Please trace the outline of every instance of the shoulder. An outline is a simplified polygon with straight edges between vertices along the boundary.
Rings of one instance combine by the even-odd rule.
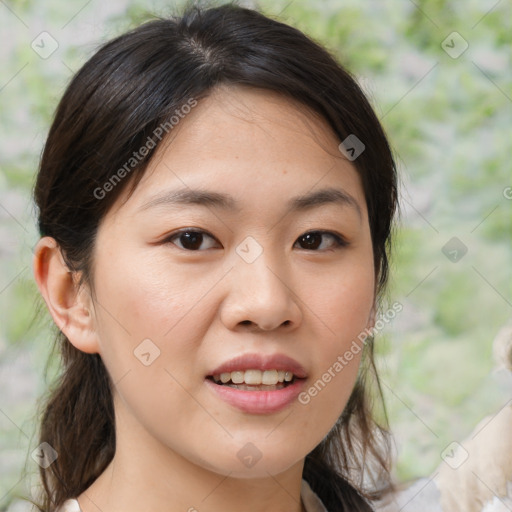
[[[55,511],[58,512],[81,512],[81,510],[78,501],[75,499],[68,499]]]
[[[328,512],[324,505],[318,496],[311,488],[306,480],[302,479],[301,488],[301,498],[306,512]]]

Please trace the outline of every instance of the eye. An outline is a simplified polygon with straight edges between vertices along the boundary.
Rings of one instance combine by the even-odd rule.
[[[171,243],[178,246],[181,249],[189,251],[199,251],[205,240],[210,240],[203,249],[210,249],[217,241],[213,236],[202,230],[186,228],[172,234],[164,240],[164,243]],[[347,246],[348,243],[342,236],[332,232],[331,231],[311,231],[304,234],[299,237],[296,243],[300,243],[303,249],[315,251],[319,249],[322,250],[334,249]],[[324,242],[325,239],[330,239],[331,243],[326,245]],[[175,243],[176,238],[179,243]]]
[[[181,247],[178,245],[179,248],[186,250],[193,251],[197,251],[201,246],[205,238],[215,241],[214,237],[210,235],[204,231],[200,230],[184,229],[173,234],[164,240],[165,243],[175,243],[173,242],[176,238],[181,242]],[[207,249],[211,247],[206,247]]]
[[[311,231],[302,235],[298,238],[298,242],[302,243],[304,249],[309,250],[316,250],[323,245],[322,249],[326,250],[325,249],[325,244],[322,243],[322,237],[330,238],[331,242],[330,247],[332,248],[334,245],[334,249],[347,246],[348,243],[342,236],[332,232],[326,231]]]

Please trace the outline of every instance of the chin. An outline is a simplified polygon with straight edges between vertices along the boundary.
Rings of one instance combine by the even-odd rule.
[[[205,460],[202,465],[209,470],[232,478],[247,479],[267,478],[270,476],[276,476],[286,471],[296,464],[302,461],[306,454],[294,452],[285,454],[281,452],[277,453],[269,448],[264,448],[260,450],[253,444],[248,442],[240,449],[235,450],[234,457],[227,457],[228,450],[223,453],[222,460],[217,459],[210,464]]]

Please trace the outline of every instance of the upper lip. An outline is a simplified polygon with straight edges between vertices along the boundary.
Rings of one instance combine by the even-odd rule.
[[[306,371],[300,363],[290,357],[283,354],[277,354],[269,355],[254,353],[250,353],[237,356],[223,363],[210,372],[209,376],[218,375],[222,373],[226,373],[239,370],[241,371],[253,369],[258,369],[262,371],[267,370],[274,370],[290,371],[298,378],[303,378],[307,377]]]

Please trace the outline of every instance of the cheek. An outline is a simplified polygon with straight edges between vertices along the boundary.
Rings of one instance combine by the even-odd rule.
[[[374,293],[375,279],[371,259],[366,257],[359,261],[354,257],[352,262],[346,262],[327,276],[323,275],[315,287],[304,288],[303,295],[306,303],[312,312],[322,323],[325,328],[327,345],[332,344],[340,349],[344,342],[358,334],[367,327],[370,316],[374,303]]]
[[[137,377],[142,386],[145,381],[152,388],[168,389],[172,379],[163,370],[178,368],[183,371],[194,364],[198,344],[210,319],[204,305],[197,301],[205,292],[206,283],[201,283],[182,272],[172,272],[153,261],[139,257],[137,261],[127,256],[120,256],[114,260],[97,260],[97,271],[95,276],[97,325],[101,355],[114,382],[128,372]],[[137,398],[137,388],[133,395]]]
[[[207,277],[198,279],[185,272],[139,258],[137,266],[130,258],[118,258],[115,265],[102,261],[97,267],[102,269],[96,274],[98,307],[102,358],[115,385],[116,413],[131,439],[147,436],[148,431],[154,439],[164,440],[166,446],[173,446],[178,452],[186,443],[187,436],[205,438],[204,425],[215,426],[207,412],[193,397],[198,393],[197,387],[202,383],[195,379],[193,371],[196,366],[199,346],[211,321],[212,304],[207,300],[199,301],[218,279]]]
[[[155,343],[162,342],[172,336],[173,332],[182,327],[182,319],[191,317],[208,318],[200,299],[212,286],[215,276],[209,275],[203,279],[196,275],[191,275],[178,265],[161,261],[157,258],[147,256],[139,251],[136,258],[125,254],[109,259],[98,259],[95,279],[100,318],[100,327],[107,327],[110,332],[104,332],[102,337],[110,342],[112,335],[117,333],[116,338],[130,339],[132,344],[145,338],[155,338]]]
[[[320,422],[325,425],[334,424],[343,410],[349,398],[356,380],[364,347],[357,337],[368,328],[371,311],[374,303],[374,278],[372,262],[369,258],[353,265],[350,272],[335,273],[328,282],[324,282],[322,287],[309,294],[308,299],[313,315],[319,319],[319,332],[316,348],[312,354],[317,370],[308,387],[299,398],[299,403],[307,407],[311,407],[313,422]]]

